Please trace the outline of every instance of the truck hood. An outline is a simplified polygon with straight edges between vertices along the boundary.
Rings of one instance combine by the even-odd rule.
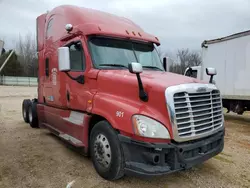
[[[202,81],[191,77],[183,76],[185,75],[176,74],[168,72],[152,71],[146,71],[142,73],[141,76],[142,81],[145,81],[147,84],[152,85],[152,84],[157,85],[160,87],[166,88],[175,85],[191,83],[206,83]],[[135,76],[134,74],[133,76]]]
[[[178,74],[168,72],[154,71],[145,70],[144,72],[140,74],[141,78],[143,84],[147,89],[160,88],[165,90],[168,87],[175,85],[191,83],[206,83],[206,82],[193,78]],[[104,76],[105,77],[109,78],[110,82],[108,82],[114,84],[118,82],[120,86],[124,83],[124,86],[128,84],[131,85],[138,85],[137,79],[135,74],[133,74],[126,70],[101,70],[99,74],[100,77]]]
[[[166,102],[165,90],[169,87],[181,84],[196,83],[202,83],[202,81],[189,77],[172,73],[157,71],[150,71],[146,70],[140,75],[144,88],[148,95],[148,101],[146,102],[141,101],[139,97],[138,83],[137,78],[135,74],[131,74],[128,70],[100,70],[97,77],[97,86],[98,90],[94,100],[94,113],[99,114],[105,117],[110,117],[110,113],[115,115],[117,112],[122,112],[126,118],[119,118],[111,116],[113,118],[107,119],[114,125],[120,125],[118,129],[128,134],[133,132],[130,117],[135,114],[141,114],[155,119],[165,125],[169,131],[172,139],[173,137],[172,132],[172,128],[169,117]],[[101,109],[104,109],[101,113]]]

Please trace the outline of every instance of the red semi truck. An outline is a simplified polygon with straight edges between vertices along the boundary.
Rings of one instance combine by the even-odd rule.
[[[24,121],[30,124],[32,128],[44,127],[59,137],[84,150],[84,154],[91,156],[94,167],[99,175],[108,180],[114,180],[120,178],[125,174],[133,174],[145,176],[161,175],[190,168],[205,161],[221,152],[224,146],[224,120],[220,92],[214,84],[186,76],[166,72],[166,61],[161,61],[155,47],[160,45],[158,38],[145,32],[137,25],[128,19],[99,11],[90,9],[67,5],[62,5],[45,14],[40,15],[37,19],[37,47],[39,60],[38,93],[38,99],[24,99],[22,108]],[[213,70],[208,68],[208,74],[214,75]]]

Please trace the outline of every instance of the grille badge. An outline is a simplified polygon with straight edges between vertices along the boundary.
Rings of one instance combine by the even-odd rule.
[[[206,92],[207,91],[206,87],[200,87],[195,91],[198,92]]]

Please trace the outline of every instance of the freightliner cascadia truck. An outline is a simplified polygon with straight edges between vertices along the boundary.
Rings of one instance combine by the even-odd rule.
[[[108,180],[115,180],[127,175],[156,176],[187,169],[195,165],[200,164],[218,154],[224,149],[224,119],[220,92],[214,84],[186,76],[172,73],[166,71],[166,59],[161,60],[155,48],[160,45],[159,38],[145,32],[140,26],[125,18],[95,10],[68,5],[61,5],[48,12],[37,17],[37,47],[39,63],[38,90],[38,98],[24,100],[22,106],[23,117],[25,122],[29,123],[32,128],[46,128],[59,137],[84,151],[85,155],[91,157],[95,169],[100,176]],[[209,69],[207,74],[214,76],[214,69]]]
[[[246,111],[250,111],[250,84],[247,83],[250,79],[250,30],[224,37],[210,40],[206,40],[202,42],[202,61],[201,66],[191,67],[191,69],[186,69],[185,74],[189,74],[192,68],[192,76],[198,79],[203,80],[208,79],[206,72],[206,67],[212,67],[216,69],[219,75],[215,77],[214,82],[221,92],[223,107],[227,109],[227,113],[231,111],[240,115],[241,115]]]

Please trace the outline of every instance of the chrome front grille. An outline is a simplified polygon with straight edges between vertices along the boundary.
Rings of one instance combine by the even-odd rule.
[[[195,93],[180,92],[174,94],[174,102],[176,121],[179,136],[184,137],[197,135],[211,131],[221,126],[223,121],[222,112],[222,106],[221,102],[220,93],[218,90],[212,90],[211,92]]]
[[[211,135],[224,128],[224,118],[222,110],[222,102],[219,90],[217,88],[214,84],[188,83],[190,84],[182,84],[168,87],[165,91],[165,95],[167,104],[167,107],[172,127],[173,135],[173,139],[178,142],[188,141],[200,138]]]

